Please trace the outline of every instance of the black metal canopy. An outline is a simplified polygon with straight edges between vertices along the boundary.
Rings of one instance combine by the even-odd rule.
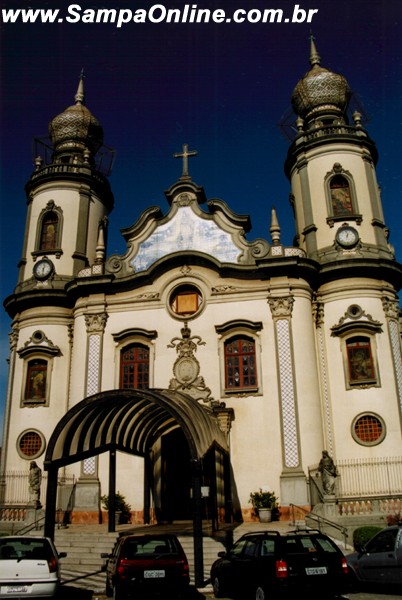
[[[57,468],[112,449],[140,456],[146,456],[147,451],[159,437],[175,429],[181,428],[187,440],[192,459],[201,459],[212,445],[220,446],[224,453],[228,451],[226,437],[220,428],[216,417],[210,409],[201,405],[185,394],[179,392],[161,389],[149,390],[114,390],[106,391],[90,396],[70,409],[57,425],[49,441],[43,466],[47,471],[50,466]]]
[[[43,468],[49,472],[46,501],[45,535],[54,538],[56,494],[57,490],[57,474],[60,467],[77,462],[89,457],[108,451],[111,457],[118,451],[145,457],[152,446],[161,436],[181,427],[187,441],[193,466],[194,532],[195,578],[199,586],[203,580],[202,519],[201,500],[201,473],[197,466],[211,447],[218,448],[224,455],[229,456],[227,438],[220,428],[217,418],[209,407],[201,405],[191,397],[181,392],[163,389],[136,390],[122,390],[118,389],[98,393],[83,400],[71,408],[59,422],[52,434],[48,444]]]

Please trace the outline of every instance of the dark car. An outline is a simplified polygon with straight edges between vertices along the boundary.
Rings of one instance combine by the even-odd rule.
[[[306,593],[310,597],[318,594],[320,599],[338,596],[348,591],[348,579],[346,558],[338,546],[326,535],[314,530],[306,530],[294,531],[283,534],[272,530],[244,534],[228,552],[219,552],[219,559],[214,562],[211,568],[211,579],[215,597],[253,598],[257,600],[283,596],[300,597]]]
[[[0,538],[0,598],[14,598],[18,599],[23,597],[36,598],[54,598],[60,583],[60,571],[59,558],[65,557],[66,553],[58,553],[52,541],[47,537],[24,536],[8,536]]]
[[[361,548],[346,556],[350,574],[354,580],[353,584],[360,583],[378,584],[398,587],[402,591],[402,526],[395,525],[386,528],[378,533]]]
[[[162,592],[164,595],[173,594],[177,596],[185,596],[188,591],[190,582],[188,561],[184,551],[177,537],[171,534],[149,534],[145,535],[129,535],[121,537],[117,542],[112,554],[108,558],[106,566],[106,596],[113,596],[114,600],[122,600],[137,595],[155,595]]]

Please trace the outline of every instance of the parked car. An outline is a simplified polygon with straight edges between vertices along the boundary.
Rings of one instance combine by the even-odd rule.
[[[357,549],[357,551],[347,555],[347,562],[349,567],[350,573],[354,580],[354,584],[359,583],[382,584],[399,587],[402,593],[402,525],[396,525],[387,527],[378,533],[362,547]]]
[[[111,555],[101,555],[108,558],[106,565],[106,595],[110,597],[113,595],[114,600],[121,600],[143,594],[152,594],[152,598],[159,593],[166,595],[184,596],[188,593],[190,580],[188,559],[177,537],[171,534],[147,534],[145,535],[129,535],[121,537],[117,542]]]
[[[215,597],[253,598],[258,600],[289,595],[293,597],[311,597],[318,593],[320,599],[338,596],[348,591],[348,582],[346,558],[338,546],[326,535],[315,530],[304,530],[292,531],[285,534],[270,530],[248,533],[242,536],[229,551],[218,553],[219,558],[211,566],[211,579]]]
[[[30,598],[47,598],[54,597],[60,583],[60,570],[59,559],[66,556],[64,552],[59,554],[51,540],[45,537],[23,536],[9,536],[0,538],[0,598],[21,598],[26,596]]]

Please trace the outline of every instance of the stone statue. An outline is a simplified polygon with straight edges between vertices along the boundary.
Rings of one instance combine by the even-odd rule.
[[[325,495],[334,495],[335,481],[338,474],[337,469],[332,458],[326,450],[322,451],[322,457],[320,461],[318,469],[320,473],[322,478],[323,490]]]
[[[37,508],[41,508],[40,497],[40,492],[42,477],[42,472],[40,468],[35,461],[31,461],[30,466],[28,481],[29,485],[30,503]]]

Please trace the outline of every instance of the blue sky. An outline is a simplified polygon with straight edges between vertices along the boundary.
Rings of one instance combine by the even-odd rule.
[[[288,200],[290,189],[283,167],[289,142],[278,123],[290,112],[290,96],[298,80],[309,70],[309,34],[313,31],[323,66],[346,76],[359,104],[368,119],[366,126],[379,151],[378,175],[386,220],[399,260],[402,256],[401,218],[402,178],[402,4],[399,0],[307,1],[298,3],[303,10],[317,9],[310,23],[147,23],[143,24],[83,23],[0,23],[1,54],[0,69],[0,189],[1,298],[11,294],[16,283],[25,227],[26,205],[24,186],[32,171],[32,138],[46,136],[49,120],[73,103],[80,72],[84,67],[87,106],[103,125],[106,144],[117,151],[111,180],[116,206],[110,217],[108,254],[126,251],[120,229],[131,226],[145,208],[155,204],[167,213],[168,206],[163,192],[181,176],[181,163],[172,157],[186,143],[199,154],[188,162],[193,181],[204,187],[208,198],[222,198],[237,213],[251,215],[252,230],[247,238],[268,237],[271,207],[276,206],[282,231],[282,242],[291,246],[294,234],[293,219]],[[59,8],[64,17],[68,6],[77,3],[84,10],[102,7],[136,10],[158,4],[147,0],[105,0],[101,5],[85,1],[3,0],[1,8]],[[224,9],[228,15],[237,9],[279,8],[291,16],[297,3],[284,0],[207,0],[189,5],[201,8]],[[0,416],[6,391],[9,319],[3,310],[0,314]],[[166,8],[183,8],[186,2],[169,0],[162,5]]]

